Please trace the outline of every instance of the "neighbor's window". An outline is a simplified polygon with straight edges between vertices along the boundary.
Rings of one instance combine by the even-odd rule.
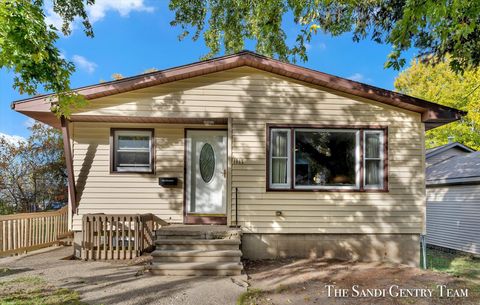
[[[270,160],[269,187],[276,189],[350,189],[355,190],[364,189],[383,189],[384,138],[384,130],[342,129],[287,128],[270,128],[269,156]],[[362,166],[364,170],[364,176],[360,177]],[[359,147],[362,142],[364,147]],[[363,141],[359,140],[363,137]]]
[[[153,172],[153,160],[152,156],[153,146],[152,140],[153,140],[153,130],[113,130],[113,162],[112,171],[117,172]]]

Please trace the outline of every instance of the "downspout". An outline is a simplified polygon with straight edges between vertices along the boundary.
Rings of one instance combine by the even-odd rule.
[[[426,249],[426,235],[422,234],[421,237],[421,241],[422,261],[422,265],[423,269],[427,269],[427,259],[426,254],[427,256]]]
[[[239,228],[238,223],[238,187],[236,187],[235,190],[235,227]]]
[[[67,173],[68,187],[69,201],[71,204],[72,214],[76,213],[77,206],[76,201],[76,191],[74,179],[73,162],[72,152],[70,142],[70,136],[68,126],[68,122],[64,116],[60,117],[61,123],[61,127],[63,140],[65,161],[66,163]]]
[[[427,269],[426,236],[427,232],[426,229],[426,211],[427,207],[426,196],[426,157],[425,138],[425,134],[426,130],[424,126],[421,139],[422,145],[422,166],[421,168],[423,173],[423,177],[424,177],[422,186],[424,191],[423,206],[423,222],[422,233],[420,236],[420,240],[421,252],[422,262],[421,262],[423,269]]]

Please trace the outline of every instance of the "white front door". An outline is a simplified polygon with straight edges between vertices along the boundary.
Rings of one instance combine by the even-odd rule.
[[[186,141],[186,202],[187,222],[196,222],[194,221],[188,221],[188,217],[203,216],[226,216],[226,183],[227,161],[227,132],[224,130],[187,130]]]

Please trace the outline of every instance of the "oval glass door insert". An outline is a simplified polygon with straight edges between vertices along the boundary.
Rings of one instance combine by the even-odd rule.
[[[207,183],[211,181],[213,177],[215,170],[215,154],[213,148],[209,143],[205,143],[200,151],[199,162],[200,173],[203,180]]]

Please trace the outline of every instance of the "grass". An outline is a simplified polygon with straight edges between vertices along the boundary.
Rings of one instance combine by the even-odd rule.
[[[428,269],[447,273],[454,276],[461,277],[478,282],[480,282],[480,258],[475,258],[467,254],[445,252],[440,250],[427,248],[427,265]]]
[[[0,268],[0,277],[3,276],[7,276],[15,273],[15,271],[8,268]]]
[[[68,289],[58,288],[49,284],[39,277],[29,276],[31,277],[21,277],[6,281],[0,282],[0,304],[3,305],[79,305],[85,305],[80,300],[78,293]]]
[[[259,304],[260,300],[261,302],[261,296],[265,293],[260,289],[247,289],[249,290],[241,294],[237,300],[237,305],[254,305]]]

